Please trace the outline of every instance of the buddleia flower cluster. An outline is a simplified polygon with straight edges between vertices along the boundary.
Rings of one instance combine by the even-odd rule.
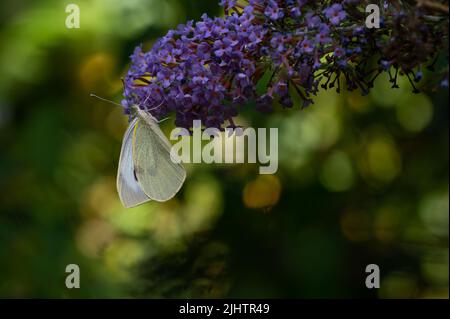
[[[191,128],[193,120],[201,120],[206,127],[234,126],[233,119],[243,107],[252,107],[263,113],[272,112],[275,107],[291,108],[298,105],[303,108],[314,102],[314,97],[320,89],[358,90],[367,95],[379,74],[387,73],[393,88],[398,87],[399,74],[407,77],[414,92],[419,92],[424,68],[433,69],[440,53],[448,51],[448,10],[444,2],[434,2],[434,7],[425,1],[378,1],[381,15],[380,28],[367,28],[366,23],[366,7],[372,2],[360,0],[326,1],[306,0],[223,0],[219,3],[224,9],[224,18],[211,18],[204,14],[198,22],[191,21],[169,32],[155,43],[150,51],[144,52],[141,46],[137,47],[131,57],[132,63],[124,82],[124,99],[121,103],[129,114],[133,105],[138,105],[159,119],[165,117],[170,113],[176,113],[175,124],[180,127]],[[446,69],[438,75],[441,86],[448,86],[448,62]]]

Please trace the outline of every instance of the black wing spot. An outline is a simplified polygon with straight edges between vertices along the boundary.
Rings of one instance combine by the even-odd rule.
[[[136,175],[136,171],[137,170],[133,169],[133,174],[136,182],[138,182],[137,173]]]

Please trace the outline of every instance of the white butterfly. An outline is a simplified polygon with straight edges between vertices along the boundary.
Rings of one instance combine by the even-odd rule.
[[[152,200],[163,202],[173,198],[183,185],[186,177],[186,172],[182,165],[174,163],[171,159],[170,153],[171,145],[159,127],[157,120],[149,113],[135,106],[136,115],[130,124],[124,136],[119,163],[117,181],[117,188],[121,202],[127,208],[136,206]]]

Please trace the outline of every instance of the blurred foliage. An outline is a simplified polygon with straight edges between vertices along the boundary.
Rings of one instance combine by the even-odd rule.
[[[0,296],[5,297],[315,297],[448,298],[448,219],[449,215],[448,164],[448,92],[413,95],[408,85],[392,91],[384,77],[379,79],[375,89],[368,98],[355,93],[322,92],[314,105],[305,110],[278,111],[270,116],[263,116],[247,108],[236,121],[244,126],[279,127],[280,169],[275,176],[258,176],[258,165],[189,165],[187,182],[177,198],[163,204],[151,203],[129,210],[122,208],[115,190],[115,178],[122,137],[128,121],[120,109],[89,97],[91,91],[119,102],[122,88],[121,79],[128,66],[128,58],[134,47],[142,42],[148,47],[169,29],[189,19],[198,19],[203,12],[213,15],[221,14],[214,0],[141,0],[125,1],[111,0],[77,1],[81,9],[81,29],[65,29],[66,3],[54,0],[5,2],[0,3],[0,136],[2,147],[0,159]],[[382,273],[381,290],[365,289],[365,266],[371,263],[379,264]],[[65,265],[77,263],[81,269],[81,289],[69,290],[64,287]],[[172,124],[165,123],[163,128],[168,134]]]

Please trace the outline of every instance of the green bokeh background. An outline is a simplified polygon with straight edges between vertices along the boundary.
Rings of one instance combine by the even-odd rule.
[[[367,98],[355,93],[321,92],[314,105],[305,110],[280,111],[265,117],[248,108],[236,121],[246,126],[279,128],[280,167],[276,176],[258,176],[258,165],[187,165],[188,178],[178,197],[164,204],[151,203],[129,210],[122,208],[115,189],[115,178],[122,137],[128,121],[119,108],[88,97],[91,92],[119,102],[122,88],[121,79],[129,65],[129,55],[140,42],[147,48],[168,30],[190,19],[197,19],[205,12],[212,16],[222,14],[215,0],[106,0],[76,1],[81,10],[81,29],[67,29],[65,8],[70,2],[53,0],[31,1],[1,1],[0,8],[0,195],[0,296],[45,298],[160,297],[421,298],[448,298],[448,234],[449,200],[448,177],[448,91],[414,95],[406,82],[397,90],[390,89],[386,78],[380,77],[374,90]],[[381,289],[371,291],[365,287],[365,266],[373,263],[379,265],[381,272]],[[65,287],[65,266],[74,263],[81,267],[81,288],[70,290]],[[173,125],[168,120],[162,127],[168,133]]]

